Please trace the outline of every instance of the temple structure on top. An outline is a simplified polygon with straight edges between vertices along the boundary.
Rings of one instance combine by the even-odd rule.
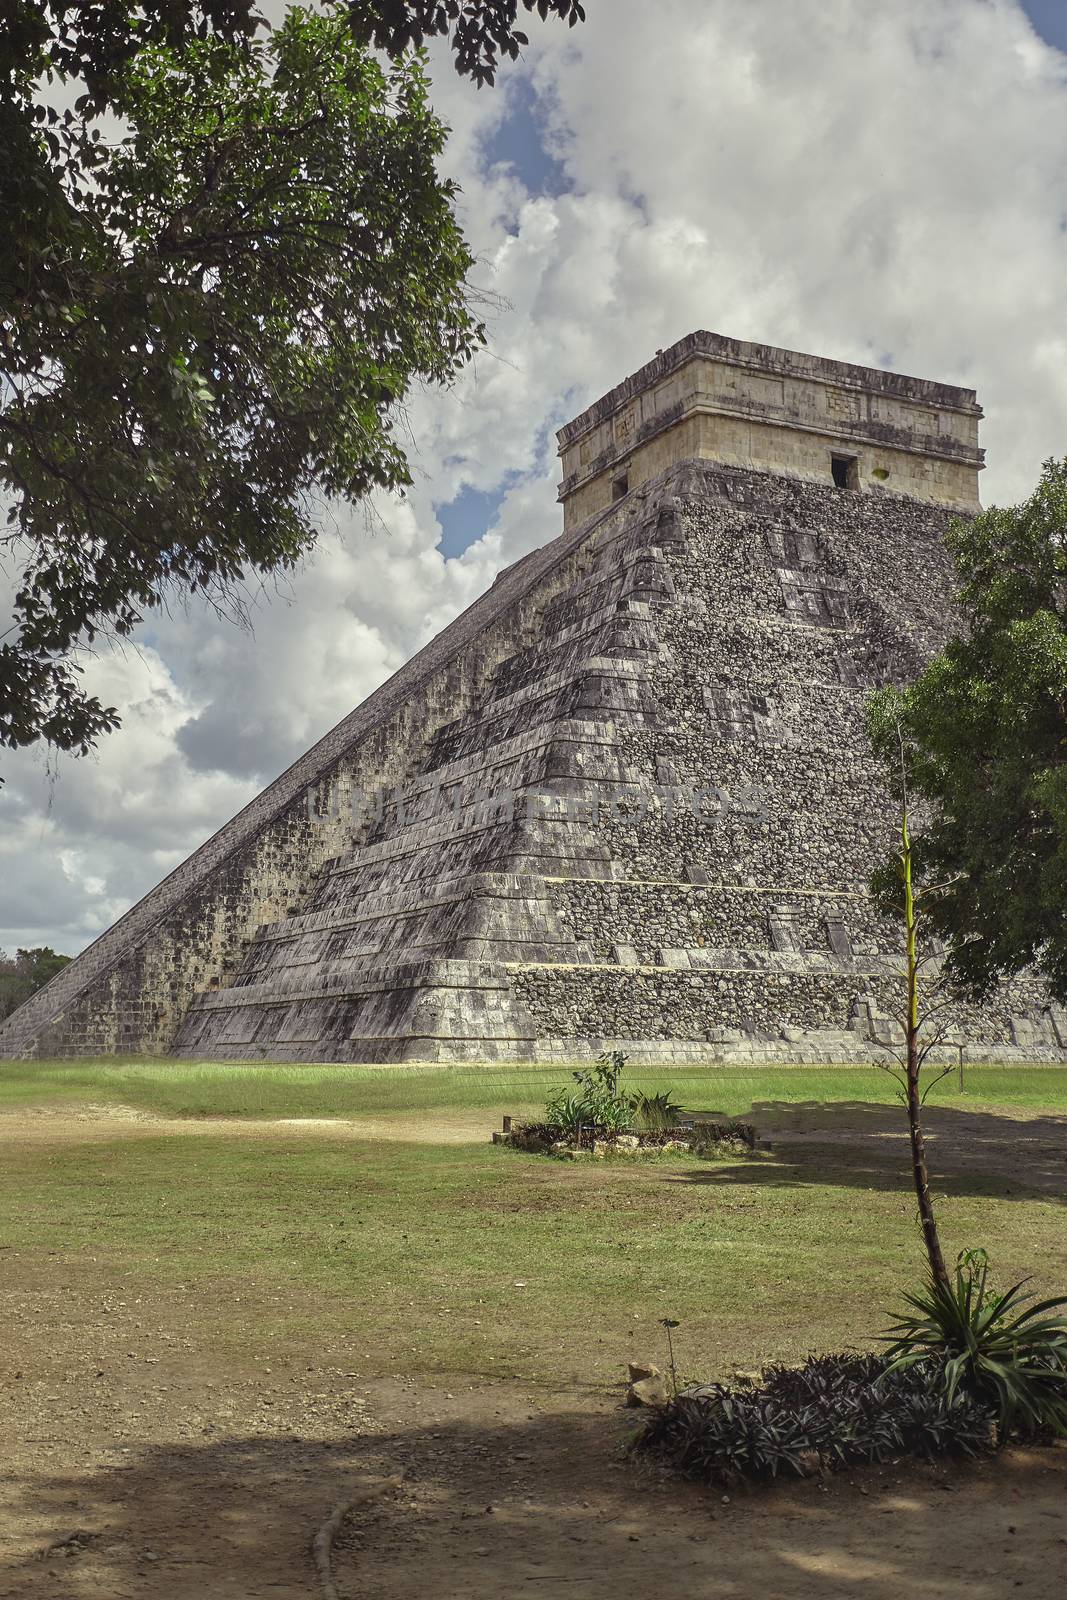
[[[882,1060],[901,1004],[900,928],[879,918],[866,889],[871,868],[894,843],[896,809],[864,739],[864,701],[875,686],[910,680],[954,629],[954,574],[943,536],[952,517],[978,508],[979,408],[971,391],[698,332],[670,347],[561,430],[563,533],[546,524],[546,542],[503,572],[484,595],[2,1025],[0,1056],[42,1056],[132,1051],[242,1060],[582,1060],[610,1046],[646,1062]],[[1067,1015],[1026,975],[979,1008],[957,1000],[948,1019],[973,1060],[1067,1060]]]
[[[558,432],[563,475],[560,492],[566,529],[597,513],[681,459],[704,460],[739,468],[788,474],[811,482],[869,491],[882,489],[959,510],[976,511],[983,454],[977,442],[981,412],[974,391],[733,339],[701,330],[676,343],[596,402]]]

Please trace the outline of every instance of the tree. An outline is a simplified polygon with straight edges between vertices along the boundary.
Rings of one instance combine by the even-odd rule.
[[[359,38],[394,54],[409,47],[420,47],[426,38],[450,31],[456,71],[473,76],[479,85],[493,83],[499,57],[515,60],[529,38],[516,28],[520,0],[346,0],[349,23]],[[529,13],[536,11],[543,21],[553,14],[573,26],[586,16],[581,0],[521,0],[522,7]]]
[[[517,0],[381,0],[328,6],[321,16],[294,7],[276,29],[266,29],[247,0],[118,0],[106,6],[0,0],[0,138],[5,155],[0,184],[0,484],[10,501],[8,555],[18,571],[13,627],[0,634],[0,744],[14,747],[40,740],[83,753],[120,718],[80,686],[78,652],[99,636],[124,636],[166,598],[204,591],[221,610],[232,608],[246,576],[290,569],[315,540],[314,493],[357,500],[375,488],[402,489],[411,479],[392,422],[413,381],[449,382],[485,338],[466,279],[473,262],[452,211],[456,191],[436,170],[446,131],[431,112],[423,68],[408,47],[449,31],[458,69],[491,83],[498,57],[518,53]],[[526,9],[578,20],[583,10],[572,0],[521,0]],[[82,89],[66,110],[51,103],[57,77]],[[369,46],[383,47],[396,59],[384,69]]]
[[[1067,1431],[1067,1324],[1063,1320],[1064,1297],[1038,1298],[1019,1283],[998,1294],[988,1284],[988,1256],[983,1248],[961,1251],[951,1277],[945,1264],[929,1184],[923,1124],[924,1100],[949,1067],[920,1090],[920,1070],[933,1048],[947,1037],[939,1021],[953,1002],[955,983],[980,998],[1001,975],[1040,955],[1050,978],[1057,973],[1054,921],[1026,930],[1035,852],[1054,868],[1049,825],[1060,828],[1064,739],[1064,533],[1067,527],[1067,466],[1048,462],[1037,492],[1025,505],[1007,512],[995,509],[953,525],[949,535],[961,578],[965,629],[906,691],[883,690],[868,702],[868,735],[901,799],[900,847],[871,879],[879,908],[902,917],[905,950],[900,1083],[909,1127],[913,1176],[928,1267],[927,1282],[904,1295],[905,1306],[886,1335],[891,1372],[921,1363],[950,1408],[963,1390],[995,1411],[999,1444],[1017,1423],[1026,1431]],[[1017,944],[998,945],[998,915],[1009,915],[1023,935]],[[925,822],[916,838],[911,831],[911,795],[918,788]],[[931,934],[958,938],[943,965]]]
[[[960,578],[961,633],[899,697],[875,731],[875,747],[890,765],[896,761],[894,726],[903,730],[908,787],[923,807],[924,819],[913,840],[915,869],[923,880],[943,879],[947,886],[928,906],[930,929],[948,942],[947,968],[955,984],[979,1000],[1004,978],[1032,965],[1041,972],[1055,998],[1067,1002],[1067,461],[1046,463],[1034,494],[1017,508],[989,508],[970,521],[956,520],[948,535]]]
[[[0,78],[13,81],[42,68],[82,80],[95,99],[106,105],[110,79],[146,46],[180,47],[190,39],[213,35],[232,43],[250,39],[268,26],[251,0],[115,0],[93,7],[65,0],[0,0]],[[343,18],[355,42],[372,45],[394,58],[434,37],[449,35],[456,71],[492,85],[500,57],[515,60],[529,39],[516,25],[520,8],[545,20],[553,15],[574,25],[586,17],[582,0],[326,0],[325,10]]]
[[[899,912],[904,932],[904,1006],[901,1018],[900,1082],[910,1136],[912,1173],[927,1264],[926,1281],[904,1294],[905,1305],[884,1337],[889,1364],[884,1377],[916,1365],[927,1372],[925,1383],[941,1393],[943,1416],[967,1393],[995,1416],[997,1444],[1002,1446],[1016,1426],[1025,1434],[1067,1433],[1067,1323],[1062,1316],[1067,1297],[1038,1297],[1021,1281],[998,1293],[989,1283],[989,1256],[983,1247],[960,1251],[951,1277],[945,1262],[930,1189],[922,1111],[931,1089],[952,1070],[947,1066],[921,1090],[920,1072],[932,1049],[946,1037],[937,1019],[954,998],[940,978],[940,955],[929,939],[927,908],[934,908],[955,886],[952,880],[918,883],[909,820],[908,770],[916,761],[900,716],[901,696],[887,689],[868,702],[868,728],[873,744],[887,759],[895,744],[898,759],[890,775],[899,786],[901,810],[900,847],[893,860],[876,873],[873,886],[882,910]],[[890,889],[891,877],[896,878],[897,896]],[[932,964],[933,978],[923,973]]]
[[[4,1019],[35,992],[46,985],[73,958],[55,953],[50,947],[38,947],[31,949],[18,949],[14,960],[0,950],[0,1022]]]

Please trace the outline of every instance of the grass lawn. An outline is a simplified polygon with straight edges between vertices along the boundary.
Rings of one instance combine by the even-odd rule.
[[[180,1285],[185,1309],[214,1348],[341,1340],[358,1373],[471,1374],[587,1382],[616,1378],[628,1354],[660,1354],[662,1316],[677,1319],[680,1366],[703,1376],[846,1344],[869,1344],[900,1289],[921,1267],[914,1201],[894,1119],[881,1110],[896,1092],[885,1074],[858,1069],[634,1072],[633,1082],[674,1087],[688,1106],[738,1114],[756,1103],[864,1102],[890,1129],[890,1141],[869,1150],[845,1133],[731,1162],[560,1163],[488,1145],[366,1140],[281,1127],[249,1135],[217,1125],[172,1136],[164,1126],[89,1141],[5,1140],[0,1176],[0,1249],[8,1278],[45,1263],[75,1281],[121,1283],[125,1297],[167,1298]],[[487,1133],[501,1111],[537,1108],[565,1070],[221,1066],[158,1062],[0,1065],[0,1098],[9,1110],[37,1103],[113,1101],[171,1114],[241,1117],[392,1115],[485,1107]],[[1067,1241],[1062,1193],[1028,1187],[1026,1172],[954,1168],[949,1132],[932,1159],[946,1249],[985,1245],[1001,1278],[1036,1272],[1040,1287],[1067,1285]],[[963,1097],[949,1080],[937,1094],[948,1112],[964,1111],[991,1148],[1020,1124],[1003,1116],[1067,1110],[1067,1070],[972,1068]]]
[[[373,1066],[216,1063],[110,1057],[102,1060],[26,1062],[0,1062],[0,1108],[80,1103],[121,1104],[170,1116],[293,1117],[337,1117],[483,1108],[488,1112],[532,1113],[541,1109],[549,1092],[568,1080],[566,1066]],[[758,1101],[788,1102],[853,1100],[881,1104],[894,1103],[898,1091],[887,1073],[872,1067],[682,1068],[661,1069],[627,1067],[624,1083],[653,1090],[671,1088],[686,1107],[741,1115]],[[965,1067],[965,1092],[960,1097],[954,1074],[934,1091],[935,1099],[974,1107],[999,1106],[1038,1110],[1067,1110],[1067,1068]]]

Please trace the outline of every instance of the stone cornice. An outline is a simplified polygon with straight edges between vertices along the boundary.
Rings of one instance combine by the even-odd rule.
[[[657,385],[697,357],[707,357],[763,376],[776,375],[872,394],[924,406],[950,410],[981,419],[983,414],[973,390],[879,369],[730,338],[701,329],[675,343],[607,393],[556,433],[561,452],[604,422],[645,391]]]

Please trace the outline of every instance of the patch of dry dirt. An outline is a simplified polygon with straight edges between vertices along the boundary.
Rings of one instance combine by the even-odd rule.
[[[630,1426],[607,1401],[506,1391],[471,1402],[456,1397],[453,1415],[443,1414],[427,1441],[391,1440],[394,1458],[410,1462],[406,1484],[353,1527],[341,1544],[336,1565],[342,1594],[405,1600],[429,1587],[437,1600],[486,1600],[551,1592],[607,1600],[742,1600],[898,1600],[905,1595],[995,1600],[1014,1593],[1038,1600],[1062,1596],[1067,1568],[1067,1452],[1023,1452],[967,1471],[890,1467],[823,1482],[793,1482],[772,1491],[728,1496],[619,1459],[618,1448]]]
[[[509,1383],[449,1388],[381,1381],[364,1385],[332,1366],[240,1377],[206,1363],[201,1350],[163,1367],[171,1385],[145,1384],[140,1415],[128,1409],[138,1387],[125,1387],[124,1427],[114,1431],[114,1389],[74,1390],[64,1416],[27,1410],[5,1467],[0,1595],[6,1600],[203,1600],[313,1600],[320,1592],[309,1544],[334,1504],[391,1474],[403,1472],[402,1486],[344,1524],[334,1550],[334,1576],[342,1599],[407,1600],[427,1592],[437,1600],[498,1600],[549,1592],[611,1600],[748,1600],[897,1600],[903,1595],[962,1600],[1060,1600],[1067,1571],[1067,1451],[1030,1451],[964,1470],[892,1468],[728,1498],[623,1460],[620,1452],[634,1421],[614,1395],[559,1393]]]
[[[0,1112],[0,1145],[108,1142],[123,1138],[214,1136],[254,1140],[280,1131],[306,1133],[309,1137],[442,1144],[480,1143],[487,1141],[494,1119],[483,1110],[440,1111],[408,1116],[387,1114],[350,1118],[321,1117],[262,1119],[213,1116],[200,1118],[165,1117],[124,1105],[87,1103],[82,1105],[45,1106]]]

